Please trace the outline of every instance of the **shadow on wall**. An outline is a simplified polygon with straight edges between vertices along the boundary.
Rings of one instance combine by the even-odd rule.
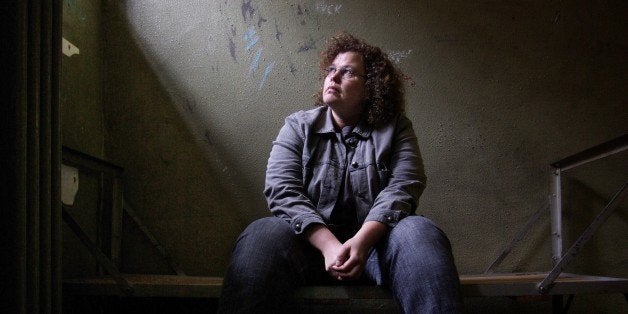
[[[418,14],[425,33],[421,68],[424,74],[418,82],[422,105],[409,111],[420,117],[419,132],[428,174],[428,186],[421,200],[422,211],[441,223],[452,240],[457,261],[463,273],[476,272],[488,264],[535,210],[544,204],[548,196],[549,163],[623,134],[628,116],[625,108],[625,63],[620,55],[625,54],[625,42],[615,26],[621,25],[620,2],[607,2],[590,5],[580,1],[576,3],[470,2],[459,1],[436,4]],[[536,226],[529,237],[505,262],[503,270],[545,270],[550,267],[549,228]]]
[[[164,73],[156,73],[159,69],[152,66],[135,42],[124,15],[116,3],[105,5],[103,24],[105,43],[105,91],[106,155],[114,162],[125,168],[124,179],[126,197],[150,229],[189,275],[222,275],[235,238],[257,212],[247,206],[252,192],[241,188],[247,186],[247,177],[240,173],[232,162],[238,159],[229,155],[222,145],[225,139],[210,138],[209,134],[198,135],[199,131],[189,127],[193,124],[185,120],[177,109],[186,106],[188,99],[173,86],[165,86]],[[135,236],[123,240],[124,271],[144,273],[165,271],[147,258],[151,253]]]

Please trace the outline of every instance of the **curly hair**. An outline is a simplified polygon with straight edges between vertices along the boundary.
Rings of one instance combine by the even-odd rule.
[[[325,48],[320,54],[319,71],[319,79],[324,80],[328,66],[332,64],[337,55],[344,52],[354,52],[363,56],[364,63],[366,71],[366,80],[365,85],[366,95],[364,104],[365,108],[366,122],[373,127],[377,127],[384,124],[397,114],[404,111],[405,102],[403,86],[399,70],[395,67],[386,54],[381,49],[351,35],[345,32],[341,32],[330,39]],[[316,105],[321,106],[325,105],[323,98],[323,89],[322,86],[314,96]]]

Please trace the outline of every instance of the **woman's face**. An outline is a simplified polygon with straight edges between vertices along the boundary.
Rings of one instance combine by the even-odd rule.
[[[323,101],[331,108],[335,118],[339,118],[345,120],[343,124],[349,123],[352,124],[357,123],[363,110],[363,103],[366,95],[365,86],[365,68],[362,55],[354,52],[342,52],[337,55],[328,70],[328,74],[324,80],[323,93]]]

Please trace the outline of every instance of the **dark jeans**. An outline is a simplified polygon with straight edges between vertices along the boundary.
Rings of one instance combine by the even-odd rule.
[[[238,239],[225,278],[220,302],[219,313],[278,313],[293,312],[292,294],[298,286],[316,284],[329,284],[335,281],[324,271],[324,261],[321,253],[313,247],[301,236],[295,235],[288,223],[281,219],[273,217],[256,220],[248,226]],[[461,313],[461,299],[459,291],[459,279],[447,237],[437,226],[428,219],[418,216],[411,216],[403,219],[385,235],[370,253],[364,272],[364,281],[388,287],[392,292],[398,307],[405,313]]]

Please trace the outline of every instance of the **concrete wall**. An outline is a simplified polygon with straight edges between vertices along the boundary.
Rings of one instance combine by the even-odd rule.
[[[450,236],[460,273],[481,273],[530,215],[548,200],[548,163],[627,132],[626,89],[626,4],[622,1],[338,1],[126,1],[104,1],[100,15],[72,18],[63,31],[93,30],[90,38],[101,38],[99,43],[80,43],[101,53],[75,56],[87,63],[72,70],[94,69],[94,78],[65,77],[72,84],[99,84],[96,92],[80,91],[85,99],[101,96],[101,104],[83,115],[68,98],[63,101],[68,113],[84,119],[102,114],[103,131],[98,121],[64,125],[64,143],[74,141],[69,129],[91,124],[98,126],[88,133],[95,141],[77,146],[99,155],[100,141],[104,141],[104,156],[125,168],[125,197],[189,275],[223,275],[235,237],[251,220],[269,214],[262,194],[265,167],[272,141],[288,113],[312,107],[312,95],[320,84],[316,77],[317,55],[327,37],[342,29],[384,48],[406,74],[407,113],[417,130],[429,181],[418,212],[435,220]],[[577,227],[567,229],[567,242],[573,238],[625,178],[626,153],[578,172],[568,179],[568,194],[573,196],[566,221]],[[627,217],[625,204],[587,248],[583,261],[574,264],[569,271],[628,276],[625,230]],[[525,244],[507,259],[499,271],[531,271],[550,269],[549,224],[546,220],[533,229]],[[125,227],[123,270],[130,272],[168,272],[167,268],[132,224]],[[89,1],[66,1],[89,12]],[[622,304],[622,298],[610,297],[606,304]],[[596,205],[591,211],[582,204]]]

